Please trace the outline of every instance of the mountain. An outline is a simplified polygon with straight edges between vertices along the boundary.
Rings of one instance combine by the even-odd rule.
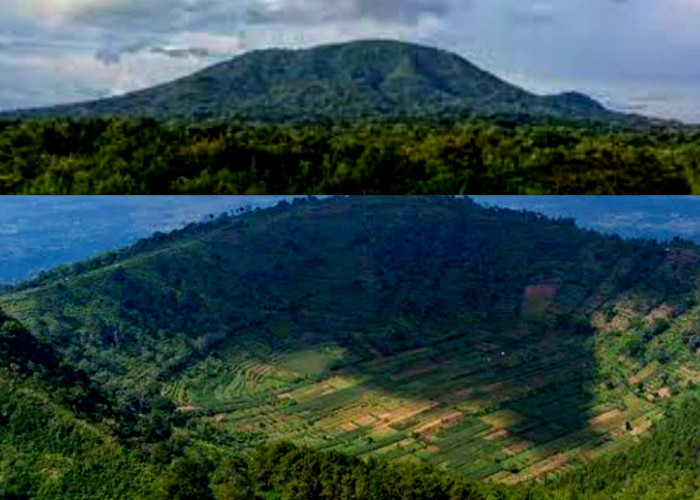
[[[573,492],[615,488],[624,498],[624,480],[590,482],[574,473],[585,463],[603,455],[623,471],[630,465],[617,457],[647,434],[653,444],[636,452],[642,464],[659,434],[658,458],[685,478],[678,487],[691,492],[700,464],[686,449],[694,443],[689,436],[670,448],[674,430],[685,424],[681,417],[668,427],[659,426],[693,394],[700,379],[698,285],[700,277],[700,248],[680,240],[665,245],[643,240],[627,240],[577,228],[571,219],[553,220],[531,213],[481,207],[469,199],[363,197],[359,198],[300,199],[265,210],[247,211],[142,241],[123,250],[50,272],[0,295],[0,308],[34,337],[0,344],[10,354],[19,345],[38,345],[11,363],[48,386],[72,387],[62,399],[78,417],[95,420],[90,425],[115,434],[129,457],[136,445],[152,468],[191,458],[195,448],[206,464],[234,453],[249,454],[268,441],[287,440],[322,452],[437,465],[448,474],[507,483],[526,483],[533,478],[557,477]],[[29,366],[30,352],[50,352],[45,368]],[[640,467],[630,478],[636,488],[647,489]],[[82,375],[54,375],[57,366]],[[348,459],[329,454],[337,465]],[[595,478],[611,471],[597,468]]]
[[[538,96],[507,83],[475,66],[458,55],[434,48],[389,40],[369,40],[321,46],[304,50],[264,50],[247,53],[172,82],[120,96],[89,102],[8,113],[4,117],[66,116],[79,117],[114,116],[147,116],[159,118],[212,119],[245,118],[252,121],[285,121],[352,120],[364,118],[433,117],[460,117],[491,115],[537,116],[561,118],[610,119],[623,116],[609,111],[589,97],[576,93],[548,96]]]

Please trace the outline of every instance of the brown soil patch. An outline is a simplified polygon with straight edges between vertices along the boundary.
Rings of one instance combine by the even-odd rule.
[[[374,430],[381,433],[386,431],[391,430],[392,426],[411,418],[426,412],[436,407],[440,404],[434,401],[428,401],[430,402],[416,403],[411,403],[387,413],[380,415],[382,422],[377,425],[375,425]]]
[[[512,425],[520,421],[521,419],[520,415],[513,411],[509,410],[505,410],[493,415],[487,415],[480,418],[483,422],[491,426],[496,430]]]
[[[508,455],[513,456],[521,453],[532,446],[531,442],[525,440],[521,440],[502,448],[503,452]]]
[[[458,423],[464,419],[464,414],[458,411],[454,411],[454,412],[427,423],[416,429],[416,431],[422,436],[433,434],[445,428]]]
[[[656,369],[652,366],[647,366],[635,374],[630,377],[629,381],[630,385],[635,385],[642,381],[647,379],[652,376],[656,373]]]
[[[613,409],[597,416],[589,420],[589,424],[592,426],[598,426],[603,424],[621,415],[621,411],[618,409]]]
[[[628,318],[624,317],[625,316],[618,315],[611,320],[610,324],[610,328],[613,330],[624,331],[630,328],[630,322]]]
[[[412,403],[406,406],[398,408],[389,413],[387,417],[389,425],[391,425],[421,414],[439,406],[439,403],[432,401],[421,403]]]
[[[447,394],[441,398],[444,401],[452,401],[450,402],[458,401],[462,401],[470,398],[474,394],[474,390],[470,388],[464,388],[466,389],[461,389],[455,392]]]
[[[340,426],[341,429],[346,432],[351,432],[359,428],[360,427],[352,422],[346,422]]]
[[[432,372],[436,370],[438,366],[432,365],[413,369],[401,372],[392,376],[392,381],[400,381],[420,375]]]
[[[695,382],[700,382],[700,371],[698,371],[691,369],[688,365],[684,365],[680,367],[680,372],[687,377]]]
[[[502,429],[495,431],[485,436],[484,437],[485,440],[489,440],[489,441],[493,440],[506,438],[510,435],[508,430],[506,429]]]
[[[374,424],[377,420],[377,418],[371,415],[362,415],[360,416],[353,419],[353,420],[357,425],[362,426],[369,426]]]
[[[645,320],[650,323],[657,319],[665,319],[669,320],[673,317],[674,309],[667,305],[663,304],[661,306],[654,308],[645,316]]]
[[[174,411],[181,412],[187,412],[196,411],[200,409],[200,407],[192,406],[180,406]]]
[[[531,476],[532,477],[537,477],[554,471],[564,466],[568,463],[568,459],[566,455],[562,453],[560,453],[549,458],[541,462],[535,464],[526,470],[526,472],[523,477]]]
[[[524,293],[522,308],[525,310],[541,311],[547,308],[555,297],[557,292],[557,285],[551,282],[542,282],[534,285],[527,286]]]
[[[657,391],[658,396],[660,397],[667,398],[671,396],[671,390],[667,387],[663,387]]]
[[[591,323],[596,329],[600,331],[605,332],[609,331],[608,324],[604,314],[597,310],[591,317]]]
[[[654,423],[650,420],[644,422],[633,427],[631,434],[637,436],[644,434],[649,431],[652,427]]]
[[[506,484],[515,484],[519,481],[516,475],[508,471],[499,471],[499,472],[490,476],[485,480],[489,481],[498,482]]]

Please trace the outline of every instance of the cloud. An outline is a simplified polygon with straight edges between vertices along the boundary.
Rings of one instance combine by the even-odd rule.
[[[124,56],[147,50],[155,54],[172,58],[192,58],[201,59],[232,56],[240,52],[240,48],[257,45],[248,41],[274,30],[292,33],[282,39],[282,45],[304,45],[303,40],[310,38],[303,34],[323,30],[332,31],[339,27],[351,25],[356,39],[366,32],[376,31],[377,24],[383,25],[386,32],[395,33],[404,28],[427,28],[432,32],[454,5],[455,0],[385,0],[381,2],[373,0],[269,0],[116,0],[63,0],[61,8],[54,8],[49,12],[65,26],[91,33],[97,46],[94,50],[95,58],[106,65],[119,64]],[[179,43],[174,40],[191,33],[205,33],[211,37],[210,42],[216,37],[236,40],[224,51],[218,42],[214,48],[207,43],[199,44]],[[34,13],[40,4],[51,3],[46,0],[31,0]]]
[[[122,61],[123,56],[137,54],[141,52],[150,52],[150,53],[177,59],[184,59],[188,58],[203,59],[210,57],[212,54],[209,48],[197,46],[176,46],[154,45],[144,42],[140,42],[129,45],[120,47],[104,47],[96,51],[95,55],[95,59],[107,65],[118,64]]]
[[[518,74],[514,82],[549,92],[579,90],[627,109],[642,109],[665,116],[700,116],[698,82],[700,67],[694,64],[700,43],[700,0],[601,0],[590,2],[576,0],[109,0],[0,0],[0,56],[14,56],[0,60],[0,103],[54,103],[138,88],[174,78],[245,51],[276,46],[295,48],[362,38],[393,38],[439,46],[458,53],[502,77]],[[59,71],[32,69],[22,58],[53,68],[58,60],[64,69]],[[666,100],[646,100],[638,98],[651,92],[663,94]]]
[[[249,2],[246,8],[246,20],[250,23],[256,24],[273,23],[320,23],[338,20],[369,19],[378,21],[410,25],[416,25],[424,15],[445,16],[453,6],[445,0],[342,0],[331,2],[324,0],[258,0]]]
[[[512,18],[516,23],[533,24],[545,24],[552,23],[555,18],[555,12],[554,5],[548,1],[538,1],[533,3],[523,4],[516,7],[512,13]]]
[[[150,49],[152,53],[164,55],[173,58],[207,58],[210,54],[208,49],[203,47],[161,47],[157,46]]]

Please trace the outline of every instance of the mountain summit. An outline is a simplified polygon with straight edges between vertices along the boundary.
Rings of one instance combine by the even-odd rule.
[[[554,96],[538,96],[512,85],[477,67],[458,55],[431,47],[389,40],[368,40],[320,46],[301,50],[273,49],[250,52],[168,83],[120,96],[89,102],[15,112],[21,116],[142,116],[195,119],[245,118],[255,121],[314,121],[326,119],[340,119],[416,117],[453,117],[503,115],[518,115],[584,118],[613,116],[603,106],[584,95],[571,93]]]

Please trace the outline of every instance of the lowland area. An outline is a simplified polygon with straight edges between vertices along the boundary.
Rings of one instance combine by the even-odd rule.
[[[0,113],[0,194],[561,194],[687,194],[700,192],[700,130],[695,126],[611,111],[586,95],[576,92],[539,96],[508,83],[452,53],[430,47],[387,40],[365,40],[298,50],[268,50],[251,52],[166,84],[98,101]]]
[[[552,220],[533,213],[483,207],[466,198],[331,197],[298,199],[268,209],[239,211],[73,265],[56,268],[0,294],[0,494],[1,498],[429,499],[668,499],[697,498],[700,490],[700,300],[700,247],[679,238],[663,245],[650,240],[628,240],[580,229],[569,219]]]

